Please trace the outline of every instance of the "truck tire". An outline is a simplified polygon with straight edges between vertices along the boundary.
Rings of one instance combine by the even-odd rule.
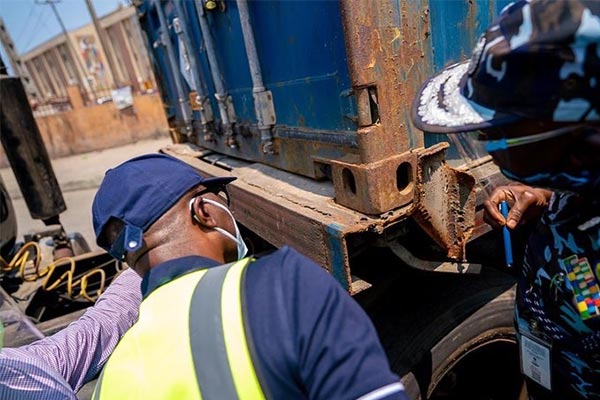
[[[522,385],[513,320],[513,312],[515,291],[513,278],[492,269],[483,271],[481,276],[440,276],[441,274],[419,274],[409,277],[403,272],[402,278],[408,282],[404,285],[394,285],[388,290],[391,294],[380,296],[365,307],[376,327],[393,369],[401,378],[410,399],[445,400],[455,399],[508,400],[519,399]],[[405,285],[408,291],[401,290]]]
[[[514,288],[511,288],[483,306],[447,334],[431,348],[430,357],[423,360],[401,379],[409,390],[412,398],[431,399],[467,398],[496,399],[518,399],[520,383],[517,347],[512,317],[514,304]],[[502,383],[494,388],[485,376],[477,378],[469,377],[471,369],[478,366],[463,367],[468,371],[457,372],[460,363],[468,357],[475,357],[474,352],[499,355],[503,350],[507,352],[508,360],[484,360],[483,356],[476,357],[487,364],[479,366],[486,371],[489,377],[497,376],[506,376],[507,372],[505,368],[498,368],[495,364],[502,364],[512,369],[513,383]],[[451,328],[452,321],[447,318],[441,318],[436,321],[438,329]],[[473,380],[472,384],[460,382],[466,378]],[[480,392],[484,389],[490,389],[490,392]],[[471,389],[466,392],[462,385]],[[439,384],[446,378],[445,385]],[[500,379],[496,378],[492,380],[499,383]],[[491,346],[497,347],[492,352]],[[514,397],[509,398],[511,392]]]

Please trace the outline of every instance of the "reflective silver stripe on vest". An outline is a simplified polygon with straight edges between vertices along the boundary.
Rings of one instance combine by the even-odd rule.
[[[202,398],[206,400],[219,399],[237,399],[237,394],[227,357],[224,339],[221,309],[221,296],[223,284],[226,275],[233,263],[209,269],[197,285],[194,291],[190,306],[190,342],[195,370]]]

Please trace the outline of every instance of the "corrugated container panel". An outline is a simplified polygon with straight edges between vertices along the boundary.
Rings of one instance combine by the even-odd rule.
[[[317,178],[324,178],[328,173],[314,166],[314,159],[335,159],[348,154],[358,154],[362,156],[372,150],[363,148],[357,138],[358,124],[357,87],[352,87],[353,78],[350,65],[364,60],[348,60],[349,40],[359,40],[348,33],[372,28],[385,40],[387,34],[396,32],[400,40],[391,41],[391,49],[377,49],[389,43],[375,43],[370,51],[384,56],[364,57],[365,62],[377,60],[374,65],[364,65],[364,69],[374,68],[378,75],[401,71],[393,80],[408,84],[407,93],[412,93],[425,77],[449,64],[465,59],[470,53],[482,31],[509,1],[503,0],[362,0],[353,4],[335,1],[248,1],[249,10],[265,88],[272,92],[277,121],[273,129],[276,145],[276,154],[262,154],[257,127],[251,77],[242,32],[238,7],[235,1],[226,1],[224,10],[206,11],[211,34],[215,44],[220,73],[235,110],[238,148],[228,148],[219,134],[216,142],[204,142],[200,133],[197,144],[229,155],[265,163],[290,171]],[[168,30],[176,60],[180,65],[179,71],[173,71],[167,60],[164,46],[154,45],[154,58],[159,70],[167,112],[182,124],[184,118],[175,87],[173,73],[181,74],[180,41],[173,28],[173,18],[178,17],[190,37],[209,96],[218,129],[220,119],[213,81],[196,8],[202,2],[184,1],[185,16],[178,16],[173,1],[160,2],[169,25]],[[400,135],[410,148],[421,145],[424,138],[410,125],[409,112],[411,100],[403,96],[388,96],[387,109],[393,108],[402,118],[401,125],[395,124],[380,137],[384,147]],[[152,45],[160,42],[160,22],[152,1],[145,1],[138,8],[144,16],[141,21]],[[392,66],[388,63],[408,63],[404,46],[414,46],[414,40],[422,51],[421,59],[409,61],[423,65]],[[343,19],[342,8],[362,8],[370,11],[366,19]],[[443,135],[438,138],[427,136],[424,143],[430,145],[447,139]],[[191,89],[183,78],[184,99]],[[195,122],[200,119],[197,111],[191,114]],[[343,26],[345,20],[347,24],[365,24],[358,27]],[[450,158],[457,157],[457,153],[450,151]]]
[[[265,86],[272,91],[277,118],[277,124],[291,127],[347,131],[356,129],[356,124],[344,116],[352,107],[351,101],[342,94],[350,88],[344,44],[344,38],[340,17],[339,4],[335,1],[314,2],[294,1],[279,2],[271,1],[251,1],[249,7]],[[216,43],[225,83],[233,100],[238,121],[256,122],[252,93],[252,85],[236,2],[227,2],[227,11],[223,13],[210,13],[209,20]],[[200,34],[196,28],[195,35]]]
[[[148,52],[152,63],[160,93],[165,107],[165,113],[170,121],[174,119],[180,120],[184,117],[178,113],[175,106],[177,97],[172,72],[168,64],[165,47],[160,45],[161,32],[161,25],[156,10],[150,6],[150,2],[146,1],[138,7],[138,14],[141,27],[146,36]]]

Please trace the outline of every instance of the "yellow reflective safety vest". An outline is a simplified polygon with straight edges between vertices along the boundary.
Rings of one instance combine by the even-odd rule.
[[[98,380],[93,397],[100,400],[135,399],[265,399],[259,383],[249,351],[245,324],[242,316],[243,304],[242,290],[245,270],[252,260],[247,258],[237,262],[187,273],[157,288],[146,297],[141,304],[138,322],[125,334],[106,364]]]

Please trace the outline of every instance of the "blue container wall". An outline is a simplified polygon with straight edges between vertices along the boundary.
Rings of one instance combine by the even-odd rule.
[[[216,101],[214,97],[215,90],[211,76],[205,47],[201,37],[196,8],[194,1],[181,1],[185,15],[181,16],[177,16],[175,7],[172,5],[174,1],[169,1],[165,7],[167,19],[171,25],[174,18],[178,17],[182,25],[182,29],[188,33],[191,43],[192,49],[188,49],[189,53],[194,50],[200,72],[200,82],[196,83],[202,87],[196,89],[206,95],[211,101],[212,108],[217,119],[218,117],[218,109]],[[174,50],[178,61],[180,61],[180,53],[179,42],[176,36],[173,35]],[[198,111],[192,111],[192,118],[197,121],[201,119]],[[184,78],[183,83],[185,92],[192,90]]]
[[[278,126],[337,131],[354,131],[358,128],[351,117],[356,113],[354,99],[348,96],[350,84],[338,1],[311,2],[297,1],[278,2],[272,1],[250,1],[249,8],[265,88],[272,91]],[[232,97],[238,122],[256,123],[252,93],[252,82],[236,2],[226,2],[226,12],[207,12],[208,19],[217,50],[218,59],[227,91]],[[193,2],[185,2],[188,16],[187,27],[197,47],[204,75],[210,76],[202,43],[202,37]],[[218,109],[213,96],[213,111]],[[209,79],[208,86],[213,94],[214,90]]]
[[[508,0],[477,0],[473,2],[454,0],[430,0],[430,19],[432,47],[431,61],[434,73],[449,65],[468,59],[479,37],[505,6],[512,2]],[[425,145],[429,146],[440,142],[449,141],[446,135],[425,135]],[[456,149],[452,146],[448,153],[448,159],[460,158]]]
[[[158,80],[159,89],[165,108],[165,112],[168,119],[175,118],[180,121],[183,117],[175,106],[177,103],[177,98],[176,87],[173,76],[174,71],[172,71],[169,65],[165,47],[160,44],[161,32],[164,32],[160,25],[159,18],[156,9],[150,6],[149,2],[145,2],[138,7],[138,15],[142,15],[139,19],[142,29],[146,36],[147,40],[147,45],[153,64],[156,79]]]
[[[352,94],[339,5],[339,1],[248,1],[265,88],[272,91],[279,129],[288,127],[304,130],[334,131],[339,133],[356,131],[356,100]],[[468,58],[479,36],[510,0],[423,0],[419,3],[409,3],[417,7],[429,9],[429,21],[423,20],[423,27],[430,31],[429,39],[430,46],[423,61],[429,63],[428,70],[435,73],[448,65]],[[207,12],[208,20],[217,50],[217,55],[228,94],[232,96],[238,123],[256,124],[250,74],[236,1],[226,1],[226,11]],[[190,35],[216,119],[220,120],[205,48],[198,21],[195,1],[183,1],[186,16],[179,16],[185,29]],[[163,93],[168,115],[181,119],[173,77],[178,71],[172,71],[167,60],[164,47],[159,46],[155,48],[155,60],[161,73],[158,79],[163,82]],[[147,0],[138,8],[147,14],[142,23],[151,43],[158,41],[161,28],[154,8]],[[176,15],[172,0],[161,2],[170,25]],[[428,146],[448,139],[445,135],[426,135],[424,143]],[[168,34],[172,41],[176,59],[180,59],[177,35],[170,27]],[[373,0],[374,7],[381,1],[391,1],[399,11],[408,3],[416,0]],[[458,158],[457,152],[451,148],[448,158]],[[186,97],[190,89],[182,78]],[[401,25],[399,17],[393,24]],[[194,120],[200,119],[196,112]]]

